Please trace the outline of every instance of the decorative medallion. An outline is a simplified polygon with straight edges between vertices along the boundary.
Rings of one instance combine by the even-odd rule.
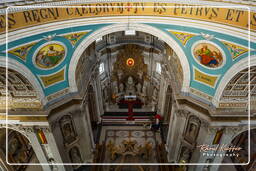
[[[126,62],[127,66],[131,67],[134,66],[134,59],[132,58],[128,58]]]
[[[201,64],[210,68],[215,68],[221,66],[223,62],[223,57],[221,52],[215,45],[208,43],[199,43],[194,47],[193,52],[194,58]]]
[[[19,57],[23,60],[26,60],[26,55],[27,57],[28,52],[33,45],[35,45],[35,43],[30,43],[32,44],[25,45],[14,49],[9,51],[9,53]]]
[[[193,34],[180,32],[172,31],[168,31],[170,32],[176,36],[181,42],[184,46],[185,45],[189,39],[193,37],[194,36],[196,35]]]
[[[43,69],[49,69],[54,67],[60,63],[64,58],[66,53],[65,50],[64,46],[60,44],[55,43],[51,43],[44,46],[38,51],[37,51],[35,59],[35,64],[39,67]]]
[[[90,31],[86,32],[74,33],[65,35],[64,37],[70,41],[73,46],[85,35],[89,32]]]
[[[232,56],[232,58],[233,60],[240,56],[241,55],[249,51],[247,50],[249,49],[236,45],[231,43],[223,42],[226,46],[230,52]]]

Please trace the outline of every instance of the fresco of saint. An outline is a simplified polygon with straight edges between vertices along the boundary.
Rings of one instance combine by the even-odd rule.
[[[207,66],[213,68],[217,67],[221,65],[223,61],[222,55],[218,49],[214,46],[210,44],[204,43],[202,43],[195,47],[194,51],[194,55],[195,57],[202,65]]]
[[[60,61],[64,58],[65,54],[65,51],[63,46],[56,44],[52,44],[48,45],[44,46],[46,47],[41,48],[37,54],[36,59],[36,63],[39,67],[44,68],[51,68],[55,66],[60,63]]]

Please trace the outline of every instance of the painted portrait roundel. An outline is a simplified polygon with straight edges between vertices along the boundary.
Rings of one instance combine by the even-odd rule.
[[[53,43],[45,45],[38,50],[36,54],[35,60],[35,64],[40,68],[45,69],[50,69],[56,66],[62,62],[65,57],[66,53],[65,48],[63,45],[56,43]]]
[[[223,63],[223,57],[222,53],[218,47],[212,44],[208,43],[199,43],[194,47],[193,52],[194,58],[202,65],[211,68],[215,68],[220,67]]]

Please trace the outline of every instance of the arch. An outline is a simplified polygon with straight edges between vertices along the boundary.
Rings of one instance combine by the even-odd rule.
[[[173,49],[175,49],[175,52],[181,62],[183,73],[187,73],[183,75],[183,83],[181,91],[184,92],[189,92],[190,74],[189,64],[185,54],[179,44],[170,36],[166,33],[154,27],[148,25],[142,24],[133,23],[129,23],[129,25],[126,23],[121,23],[119,24],[114,24],[103,28],[98,30],[91,34],[85,39],[84,39],[76,49],[70,62],[69,69],[69,73],[68,77],[69,79],[70,91],[72,92],[76,92],[78,91],[76,82],[75,77],[75,75],[76,67],[81,56],[85,49],[98,38],[111,33],[127,30],[127,28],[131,29],[132,30],[144,32],[160,38],[165,42]]]
[[[244,128],[240,130],[235,134],[233,135],[229,143],[230,143],[238,136],[243,133],[247,131],[249,131],[249,128],[251,130],[255,129],[256,131],[256,125],[252,126],[248,127],[249,126],[243,127]]]
[[[23,131],[19,129],[14,127],[10,127],[5,125],[0,125],[0,129],[10,129],[18,132],[28,139],[29,142],[31,142],[29,138],[26,134],[25,131]]]
[[[254,128],[250,128],[250,130],[246,129],[243,129],[236,133],[228,143],[229,144],[230,144],[233,146],[242,148],[241,150],[237,151],[238,156],[225,156],[222,161],[222,163],[246,163],[246,165],[240,165],[240,167],[244,167],[240,169],[245,170],[249,170],[255,167],[252,166],[255,165],[256,153],[256,151],[254,147],[256,145],[255,142],[255,136],[251,136],[256,134],[256,127],[252,127]],[[225,166],[222,166],[222,170],[226,169]],[[230,162],[225,162],[225,161],[229,161]]]
[[[242,59],[238,62],[236,63],[226,72],[218,86],[218,87],[213,98],[212,102],[215,107],[218,107],[220,100],[222,94],[225,88],[229,82],[230,82],[233,77],[241,71],[249,67],[254,66],[256,65],[256,55],[254,55],[249,58],[250,59],[246,58]],[[250,62],[248,61],[249,59],[250,61]]]
[[[31,161],[31,157],[33,157],[33,156],[37,158],[35,151],[32,145],[31,146],[31,142],[27,135],[21,131],[17,128],[9,128],[8,126],[2,125],[1,125],[0,129],[3,134],[1,134],[2,136],[1,142],[0,142],[3,148],[0,149],[0,154],[1,158],[8,156],[8,159],[6,161],[6,165],[20,163],[30,163]]]
[[[31,83],[35,90],[37,90],[39,98],[42,104],[42,105],[46,104],[47,101],[46,101],[44,93],[42,88],[36,77],[34,75],[26,66],[11,58],[8,58],[8,60],[6,60],[6,57],[1,57],[0,55],[0,67],[5,67],[3,68],[9,67],[7,68],[12,69],[24,76],[27,80]]]

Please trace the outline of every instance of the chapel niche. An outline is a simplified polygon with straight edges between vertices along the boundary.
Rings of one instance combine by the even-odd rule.
[[[112,79],[112,99],[115,103],[116,102],[126,95],[133,95],[137,97],[143,102],[145,102],[147,97],[147,86],[149,82],[147,70],[147,64],[145,64],[144,60],[143,51],[140,47],[140,46],[132,44],[127,44],[129,45],[124,45],[116,57],[116,60],[113,67],[112,76],[111,81]]]

